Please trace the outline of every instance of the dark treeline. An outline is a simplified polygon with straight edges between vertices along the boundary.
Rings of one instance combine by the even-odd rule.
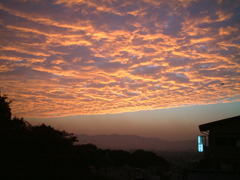
[[[0,152],[0,176],[7,180],[25,179],[30,180],[61,179],[84,179],[88,180],[107,179],[121,179],[120,176],[126,179],[134,179],[134,175],[136,169],[147,170],[151,168],[154,169],[154,173],[160,177],[164,178],[169,167],[169,163],[161,157],[150,151],[138,150],[130,153],[130,152],[119,150],[105,150],[99,149],[94,145],[90,144],[80,145],[76,145],[77,139],[73,134],[64,131],[60,131],[44,124],[33,126],[22,118],[16,117],[12,117],[10,105],[11,102],[6,95],[0,94],[0,141],[1,145]],[[109,171],[115,171],[115,176],[113,173],[109,175]],[[124,170],[125,174],[121,172]]]

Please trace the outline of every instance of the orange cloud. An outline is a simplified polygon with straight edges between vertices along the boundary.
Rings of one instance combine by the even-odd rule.
[[[8,94],[17,101],[13,105],[14,113],[28,117],[48,117],[84,114],[101,114],[164,108],[200,104],[235,101],[239,100],[239,77],[240,73],[239,64],[239,24],[236,20],[236,2],[230,1],[228,6],[224,6],[225,1],[209,2],[207,7],[203,1],[193,0],[166,1],[148,0],[131,1],[83,0],[31,1],[15,1],[10,0],[1,2],[0,9],[4,15],[1,21],[2,34],[0,62],[0,91]]]

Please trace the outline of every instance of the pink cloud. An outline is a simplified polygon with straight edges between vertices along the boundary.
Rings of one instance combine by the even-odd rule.
[[[239,100],[239,21],[239,16],[236,1],[185,1],[179,0],[176,4],[172,1],[142,0],[137,1],[71,0],[43,1],[23,1],[3,0],[0,4],[0,8],[2,15],[1,25],[0,74],[0,91],[7,93],[13,98],[18,100],[13,104],[14,113],[21,115],[38,117],[39,116],[49,117],[82,114],[100,114],[142,110],[198,104],[235,101]],[[20,104],[25,104],[24,108]]]

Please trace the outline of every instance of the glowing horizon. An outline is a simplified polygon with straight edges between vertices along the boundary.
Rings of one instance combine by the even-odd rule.
[[[159,0],[125,0],[121,1],[113,0],[54,0],[50,1],[28,0],[3,0],[0,4],[0,11],[2,15],[1,25],[0,84],[0,91],[7,94],[16,101],[12,104],[13,114],[25,117],[57,117],[90,114],[110,114],[186,106],[235,102],[240,100],[240,70],[239,51],[240,45],[239,24],[239,2],[219,0],[212,1],[182,0],[175,1]]]

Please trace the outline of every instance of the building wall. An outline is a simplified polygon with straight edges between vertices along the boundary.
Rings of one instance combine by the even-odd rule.
[[[240,160],[240,122],[238,123],[237,121],[237,123],[229,125],[230,124],[224,124],[226,125],[212,127],[209,132],[209,143],[208,147],[205,148],[205,159],[211,160],[212,164],[216,167],[222,169],[229,169],[229,170],[238,168]]]

